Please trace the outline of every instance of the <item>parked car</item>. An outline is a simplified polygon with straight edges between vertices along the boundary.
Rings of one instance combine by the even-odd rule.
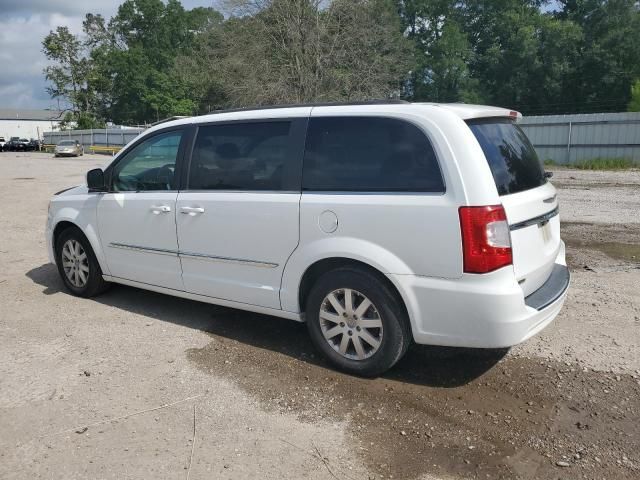
[[[5,144],[4,149],[5,151],[20,152],[28,151],[29,147],[29,140],[24,138],[15,137],[11,137],[10,141]]]
[[[84,150],[83,146],[79,141],[75,140],[64,140],[59,142],[56,146],[54,150],[54,157],[67,156],[81,156],[84,154]]]
[[[31,138],[29,141],[28,149],[31,151],[37,151],[41,150],[41,144],[40,140]]]
[[[51,198],[46,233],[49,256],[71,294],[84,297],[97,295],[113,282],[196,300],[306,322],[313,344],[335,367],[357,375],[377,375],[396,364],[411,343],[480,348],[508,348],[537,334],[555,318],[564,302],[569,282],[556,193],[532,146],[517,124],[522,115],[502,108],[456,104],[411,104],[404,102],[275,108],[227,112],[169,122],[149,129],[121,151],[107,168],[88,171],[86,184],[59,193]]]
[[[4,150],[4,147],[6,143],[5,138],[0,136],[0,152]]]
[[[2,146],[2,151],[7,152],[5,151],[9,151],[10,145],[14,138],[12,137],[10,137],[8,141],[7,139]]]

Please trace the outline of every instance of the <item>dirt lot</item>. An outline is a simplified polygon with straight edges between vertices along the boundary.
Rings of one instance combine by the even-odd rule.
[[[562,225],[573,279],[568,301],[558,319],[538,337],[509,351],[476,352],[465,350],[414,346],[403,361],[382,378],[366,380],[335,373],[314,353],[302,324],[163,296],[127,287],[115,287],[102,297],[87,301],[68,295],[46,255],[43,234],[48,198],[55,191],[80,182],[85,171],[108,161],[104,157],[86,156],[80,159],[53,159],[49,154],[0,154],[0,462],[0,479],[65,478],[268,478],[353,479],[386,478],[456,479],[461,478],[583,478],[640,479],[640,178],[640,171],[617,173],[558,170],[553,180],[560,188]]]

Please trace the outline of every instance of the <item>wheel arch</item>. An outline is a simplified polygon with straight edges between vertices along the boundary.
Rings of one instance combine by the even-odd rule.
[[[400,307],[403,309],[408,319],[408,312],[405,301],[397,285],[386,275],[378,269],[366,262],[348,257],[339,257],[335,256],[321,259],[316,261],[307,268],[301,278],[298,290],[298,301],[299,311],[304,314],[306,306],[306,299],[311,289],[317,280],[324,274],[330,271],[341,268],[350,267],[366,272],[374,276],[387,286],[396,298]]]
[[[387,249],[378,244],[368,241],[351,237],[335,236],[318,239],[308,243],[304,242],[295,250],[284,266],[281,282],[280,294],[281,308],[286,311],[297,313],[301,311],[300,298],[299,294],[302,280],[306,275],[319,269],[319,262],[324,266],[350,262],[370,269],[393,283],[396,290],[401,290],[400,286],[389,278],[389,274],[415,274],[405,262]]]
[[[57,262],[56,250],[57,240],[62,233],[63,232],[71,228],[77,229],[85,238],[89,243],[99,264],[103,274],[109,274],[104,256],[102,251],[100,242],[96,230],[90,225],[86,225],[84,228],[68,218],[64,217],[58,220],[52,230],[52,238],[51,238],[55,261]]]
[[[53,244],[55,249],[58,239],[62,232],[70,228],[75,228],[82,231],[76,224],[70,221],[66,220],[62,220],[57,223],[53,230]]]

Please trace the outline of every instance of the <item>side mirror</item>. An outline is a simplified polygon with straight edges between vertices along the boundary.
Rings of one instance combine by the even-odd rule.
[[[106,191],[105,179],[103,170],[99,168],[90,170],[87,174],[87,183],[89,192],[97,192]]]

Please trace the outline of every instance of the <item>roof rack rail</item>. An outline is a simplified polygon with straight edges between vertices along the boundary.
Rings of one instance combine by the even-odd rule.
[[[215,110],[211,111],[203,115],[249,111],[275,109],[305,107],[339,106],[375,105],[400,104],[407,104],[412,103],[405,100],[395,99],[377,99],[375,100],[352,101],[346,102],[330,102],[310,103],[290,104],[264,105],[229,109]]]
[[[171,121],[187,118],[187,116],[173,116],[151,123],[150,126],[154,126],[158,125]]]

